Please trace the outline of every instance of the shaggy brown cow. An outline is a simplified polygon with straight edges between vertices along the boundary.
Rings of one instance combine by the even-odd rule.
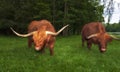
[[[53,51],[55,40],[55,36],[56,36],[64,29],[68,26],[69,25],[67,25],[62,28],[57,32],[55,32],[55,30],[53,26],[49,21],[45,20],[42,20],[38,21],[32,21],[28,27],[28,34],[20,34],[15,31],[11,28],[12,31],[18,36],[24,37],[28,37],[28,46],[31,47],[32,42],[34,42],[35,48],[35,50],[40,51],[41,49],[42,53],[44,51],[44,47],[47,46],[49,47],[50,51],[50,55],[53,55]]]
[[[113,37],[114,39],[118,39],[112,35],[110,35],[106,32],[105,27],[101,24],[103,23],[97,22],[92,22],[87,24],[86,24],[83,28],[81,32],[82,38],[82,46],[84,46],[84,41],[87,41],[87,47],[90,49],[92,45],[92,43],[97,44],[99,46],[99,50],[102,52],[106,51],[106,47],[108,42],[112,41]]]

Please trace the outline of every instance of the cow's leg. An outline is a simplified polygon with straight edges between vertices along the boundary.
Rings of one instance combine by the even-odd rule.
[[[41,54],[45,53],[45,48],[43,48],[40,50]]]
[[[45,53],[45,44],[40,51],[42,54]]]
[[[49,43],[49,45],[50,55],[54,55],[54,41],[53,41]]]
[[[51,56],[55,54],[54,53],[53,48],[50,48],[50,54]]]
[[[87,46],[90,51],[92,44],[88,39],[87,44]]]
[[[50,55],[54,55],[54,45],[50,45]]]
[[[28,37],[28,46],[29,48],[32,47],[32,42],[33,42],[31,38],[32,37]]]
[[[84,47],[84,41],[85,41],[83,37],[82,39],[82,47]]]

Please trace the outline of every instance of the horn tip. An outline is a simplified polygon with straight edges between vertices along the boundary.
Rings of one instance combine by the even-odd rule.
[[[14,30],[12,29],[14,28],[10,27],[11,30]]]
[[[65,25],[68,26],[69,26],[69,24]]]

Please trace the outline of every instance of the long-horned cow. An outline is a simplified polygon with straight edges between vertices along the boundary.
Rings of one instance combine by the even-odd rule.
[[[107,47],[107,43],[112,41],[112,39],[119,39],[114,36],[107,33],[104,26],[103,26],[101,22],[92,22],[90,23],[89,23],[85,25],[84,26],[81,32],[82,38],[82,46],[84,46],[84,41],[87,41],[87,47],[90,49],[92,45],[92,43],[97,44],[99,47],[100,52],[105,52]]]
[[[11,29],[17,36],[24,37],[28,37],[28,46],[31,47],[32,43],[33,42],[34,42],[35,48],[35,50],[40,51],[42,51],[43,53],[44,49],[45,46],[49,47],[50,51],[50,55],[53,55],[54,54],[53,51],[55,40],[55,36],[56,36],[68,26],[69,25],[67,25],[63,27],[57,32],[55,30],[52,24],[47,20],[40,20],[38,21],[32,21],[28,27],[28,34],[22,34],[18,33],[11,28]]]

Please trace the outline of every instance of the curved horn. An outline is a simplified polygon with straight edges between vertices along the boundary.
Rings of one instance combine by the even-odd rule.
[[[98,33],[94,34],[93,34],[87,37],[87,39],[91,39],[90,38],[98,36]]]
[[[26,34],[20,34],[15,31],[11,26],[10,28],[13,32],[15,34],[18,36],[23,37],[27,37],[33,35],[33,33],[36,31]]]
[[[67,27],[70,25],[65,25],[67,26],[62,27],[59,31],[55,33],[50,31],[46,31],[46,34],[48,34],[56,36],[57,35]]]
[[[112,39],[120,40],[120,39],[115,36],[110,34],[110,37],[114,38]]]

